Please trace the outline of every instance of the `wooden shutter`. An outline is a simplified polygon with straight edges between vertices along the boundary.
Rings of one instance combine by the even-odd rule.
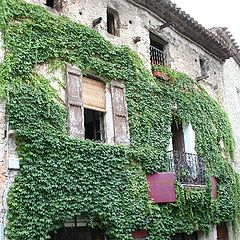
[[[113,117],[114,131],[114,135],[115,143],[118,144],[129,144],[129,137],[128,116],[126,103],[125,96],[125,91],[124,82],[122,81],[112,81],[111,89],[112,101]]]
[[[68,127],[69,135],[73,137],[84,138],[84,111],[82,97],[82,76],[80,71],[76,68],[75,68],[71,65],[67,65],[67,72],[66,76],[67,88],[67,93],[68,115]]]
[[[147,175],[147,179],[149,187],[149,194],[151,199],[156,203],[163,203],[176,202],[176,198],[175,181],[175,173],[171,172],[160,172],[162,173],[148,174]]]

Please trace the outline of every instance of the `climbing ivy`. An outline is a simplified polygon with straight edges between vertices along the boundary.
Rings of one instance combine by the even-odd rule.
[[[20,0],[0,0],[0,28],[3,33],[5,53],[4,61],[0,66],[0,95],[7,100],[7,115],[11,126],[15,131],[20,161],[20,170],[8,195],[8,221],[7,232],[8,238],[13,240],[40,239],[48,239],[51,231],[62,226],[63,222],[76,216],[85,216],[90,224],[104,229],[109,239],[120,240],[131,239],[131,232],[136,229],[147,229],[151,240],[167,240],[177,232],[191,233],[196,229],[208,231],[211,225],[224,221],[232,221],[236,223],[239,217],[240,192],[238,188],[240,179],[231,166],[234,150],[232,131],[226,115],[218,104],[193,80],[186,75],[166,68],[162,68],[170,78],[168,82],[153,78],[150,72],[146,70],[140,58],[127,47],[115,47],[94,30],[63,17],[55,16],[39,6],[28,4]],[[61,65],[67,62],[75,65],[84,72],[92,73],[104,79],[109,83],[113,80],[120,79],[125,81],[131,139],[130,147],[116,146],[72,138],[67,135],[67,108],[58,100],[56,92],[52,89],[48,80],[36,73],[35,65],[45,63],[57,62]],[[160,205],[154,204],[149,198],[145,174],[168,170],[169,165],[166,150],[171,136],[170,129],[172,118],[171,103],[177,103],[178,108],[175,117],[186,123],[191,122],[196,134],[196,152],[204,158],[208,169],[207,176],[215,176],[218,180],[218,200],[211,200],[209,180],[205,188],[185,189],[176,181],[177,203]],[[224,145],[224,149],[219,145],[220,140]]]

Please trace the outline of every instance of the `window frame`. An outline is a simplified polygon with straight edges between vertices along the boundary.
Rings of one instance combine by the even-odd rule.
[[[208,76],[209,68],[208,60],[204,57],[199,57],[200,74],[200,75],[205,77]]]
[[[86,73],[82,74],[82,72],[76,67],[70,64],[66,64],[66,103],[68,107],[68,132],[71,137],[76,137],[81,139],[85,139],[84,116],[83,89],[83,76],[95,80],[99,81],[104,82],[105,86],[105,96],[106,102],[104,118],[104,137],[105,143],[112,144],[118,144],[129,145],[130,143],[127,106],[126,102],[125,93],[125,86],[124,81],[120,80],[113,80],[109,83],[103,79],[91,74]]]
[[[168,42],[159,36],[158,35],[158,34],[151,31],[149,31],[150,57],[151,66],[152,65],[166,65],[168,60],[167,47],[168,49]]]

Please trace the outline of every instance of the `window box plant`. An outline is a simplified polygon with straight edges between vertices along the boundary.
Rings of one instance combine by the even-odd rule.
[[[159,65],[152,65],[152,72],[154,77],[162,79],[166,81],[168,81],[170,79],[167,73],[165,71],[164,73],[164,69],[163,71],[164,67]]]

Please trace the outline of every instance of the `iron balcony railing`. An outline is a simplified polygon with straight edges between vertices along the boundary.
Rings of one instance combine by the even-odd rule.
[[[177,180],[179,180],[182,184],[186,184],[191,185],[191,184],[196,185],[204,185],[205,183],[205,168],[204,159],[196,154],[192,154],[178,151],[170,151],[168,153],[170,161],[170,171],[175,172]]]
[[[165,65],[166,63],[166,56],[163,51],[162,51],[155,47],[150,45],[150,56],[151,64],[154,65]]]

